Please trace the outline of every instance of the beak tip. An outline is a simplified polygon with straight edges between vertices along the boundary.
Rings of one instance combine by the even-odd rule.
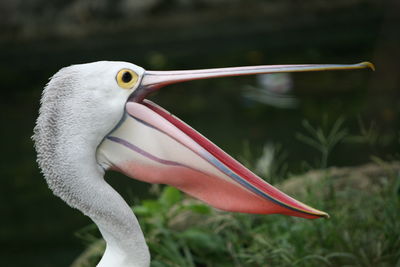
[[[316,219],[321,218],[326,219],[330,219],[330,215],[327,213],[322,211],[318,211],[318,213],[314,213],[314,214],[313,218]]]
[[[374,64],[368,61],[364,61],[366,62],[362,62],[358,64],[363,68],[368,68],[372,70],[373,71],[377,70],[376,69]]]

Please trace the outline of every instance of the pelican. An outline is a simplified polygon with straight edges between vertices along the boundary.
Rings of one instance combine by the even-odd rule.
[[[124,199],[104,180],[105,170],[117,170],[128,176],[145,182],[171,185],[202,201],[220,210],[246,213],[269,214],[276,213],[312,219],[329,215],[294,199],[275,188],[257,176],[223,151],[195,130],[167,111],[145,98],[151,93],[169,84],[207,78],[271,73],[373,68],[372,64],[368,62],[350,65],[273,65],[173,71],[148,71],[136,65],[126,62],[102,61],[70,66],[61,69],[53,76],[43,90],[39,115],[37,119],[33,137],[37,154],[37,161],[50,189],[70,206],[79,210],[95,222],[107,244],[105,252],[97,267],[128,266],[142,267],[150,265],[150,253],[137,219]]]

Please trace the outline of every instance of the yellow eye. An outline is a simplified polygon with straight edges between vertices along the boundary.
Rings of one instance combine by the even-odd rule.
[[[138,80],[138,74],[133,71],[129,69],[123,69],[119,71],[116,77],[117,82],[120,87],[125,89],[129,89],[133,87],[136,83]]]

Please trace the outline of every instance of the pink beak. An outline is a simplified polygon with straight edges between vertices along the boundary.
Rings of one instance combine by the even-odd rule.
[[[374,69],[370,62],[364,62],[359,64],[349,65],[287,65],[244,67],[198,70],[178,71],[146,71],[141,79],[139,87],[134,91],[126,105],[125,113],[121,121],[117,126],[104,140],[98,148],[97,159],[103,165],[122,172],[129,176],[145,182],[166,184],[171,185],[215,207],[223,210],[249,213],[268,214],[277,213],[306,218],[328,217],[327,213],[317,210],[290,197],[272,186],[249,170],[195,130],[165,110],[150,101],[144,99],[149,93],[169,84],[198,79],[267,73],[313,71],[370,68]]]

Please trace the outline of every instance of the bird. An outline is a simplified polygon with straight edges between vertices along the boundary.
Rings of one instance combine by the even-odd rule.
[[[150,265],[150,253],[138,221],[131,209],[118,192],[105,181],[104,177],[106,170],[116,170],[132,178],[150,183],[171,185],[192,196],[220,210],[245,213],[268,214],[276,213],[312,219],[329,216],[326,212],[320,211],[298,201],[275,188],[252,172],[184,122],[147,98],[151,93],[171,84],[201,79],[221,77],[271,73],[373,68],[372,63],[366,62],[355,64],[270,65],[188,70],[152,71],[128,62],[116,61],[99,61],[90,63],[72,65],[61,69],[50,78],[42,93],[38,117],[34,129],[33,138],[39,168],[53,193],[73,208],[77,209],[94,221],[106,242],[106,249],[97,266],[102,267],[124,266],[144,267]]]

